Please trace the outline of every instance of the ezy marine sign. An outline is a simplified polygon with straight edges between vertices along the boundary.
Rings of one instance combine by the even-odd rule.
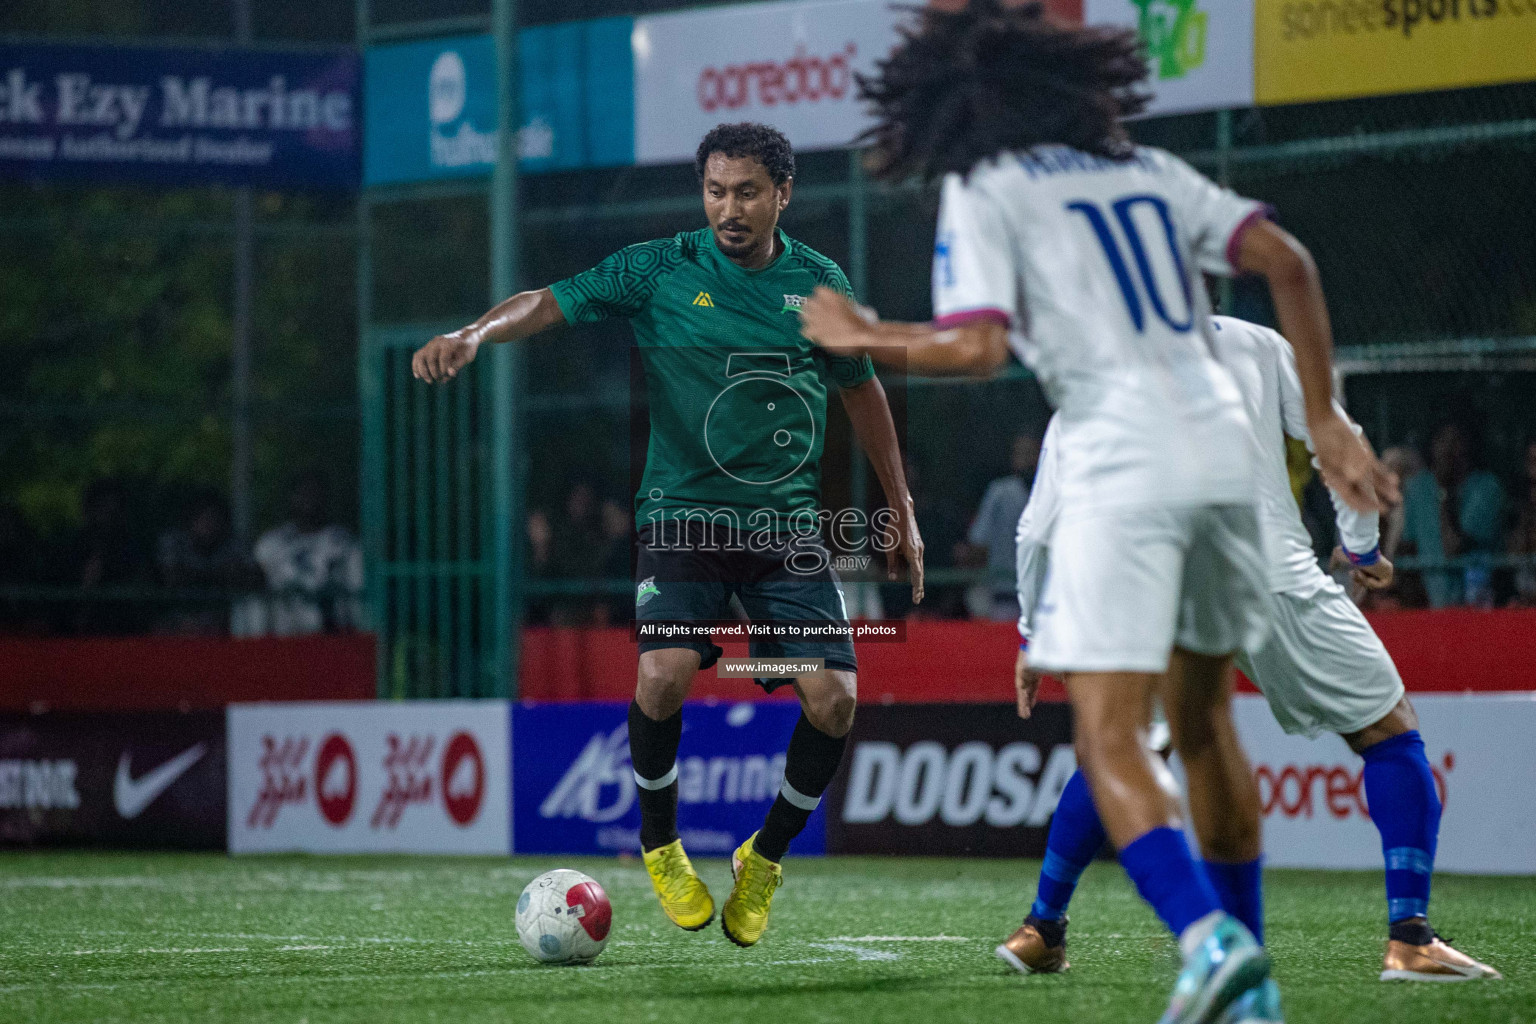
[[[212,182],[280,187],[353,189],[359,180],[360,122],[358,106],[359,63],[351,52],[214,51],[197,49],[0,45],[0,174],[9,177],[115,179],[171,184]]]

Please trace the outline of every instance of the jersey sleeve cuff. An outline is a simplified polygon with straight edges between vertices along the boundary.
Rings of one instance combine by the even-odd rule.
[[[1262,220],[1275,220],[1276,212],[1274,207],[1266,203],[1259,203],[1231,230],[1225,250],[1225,257],[1228,265],[1234,272],[1238,270],[1238,258],[1242,239],[1247,230],[1256,223]]]
[[[1369,551],[1357,554],[1341,546],[1346,557],[1353,566],[1366,567],[1377,564],[1380,560],[1379,544],[1372,547]]]
[[[934,318],[932,325],[935,329],[946,330],[976,322],[997,322],[1006,328],[1011,325],[1011,317],[1009,313],[997,307],[981,307],[948,313]]]
[[[575,324],[579,322],[579,315],[567,291],[565,280],[560,280],[548,286],[567,324]]]

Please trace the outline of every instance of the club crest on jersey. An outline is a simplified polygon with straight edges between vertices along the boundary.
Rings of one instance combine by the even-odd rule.
[[[781,313],[793,312],[797,312],[802,308],[808,297],[800,295],[783,294],[784,305],[781,309]]]
[[[709,308],[715,308],[715,305],[709,293],[705,291],[700,291],[691,305]]]
[[[636,606],[642,606],[659,594],[659,589],[654,582],[655,577],[650,577],[638,583],[636,598]]]

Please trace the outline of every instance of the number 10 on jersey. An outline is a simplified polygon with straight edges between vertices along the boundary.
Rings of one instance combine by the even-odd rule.
[[[1067,203],[1066,210],[1083,216],[1103,249],[1127,307],[1130,318],[1138,333],[1145,333],[1146,315],[1141,295],[1143,291],[1154,314],[1175,333],[1186,333],[1193,328],[1195,303],[1167,201],[1150,193],[1123,196],[1109,204],[1114,218],[1124,236],[1142,288],[1138,288],[1109,218],[1098,204],[1084,200]],[[1149,246],[1144,240],[1137,216],[1139,210],[1151,211],[1161,228],[1162,240]],[[1162,285],[1171,281],[1175,281],[1183,301],[1180,319],[1175,319],[1165,300]],[[1141,221],[1149,220],[1144,213]]]

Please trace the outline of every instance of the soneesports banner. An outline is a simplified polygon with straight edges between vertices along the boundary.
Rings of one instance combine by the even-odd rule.
[[[1155,97],[1146,114],[1153,116],[1253,105],[1254,95],[1254,12],[1252,3],[1229,0],[1085,0],[1083,20],[1092,25],[1117,25],[1135,29],[1143,42],[1150,69],[1149,86]]]
[[[0,845],[77,845],[219,849],[225,846],[225,737],[222,711],[185,713],[159,712],[120,714],[57,713],[0,717]]]
[[[1536,875],[1536,720],[1536,694],[1503,695],[1417,695],[1412,698],[1443,805],[1436,864],[1440,871]],[[1266,862],[1273,867],[1381,870],[1380,836],[1369,818],[1362,777],[1363,762],[1338,739],[1326,736],[1315,741],[1283,734],[1262,698],[1253,695],[1234,701],[1236,722],[1258,777],[1264,820]]]
[[[514,850],[520,854],[598,854],[639,851],[639,811],[628,745],[626,704],[551,704],[513,707]],[[677,760],[679,794],[678,829],[686,849],[693,855],[727,856],[761,825],[781,786],[786,747],[801,710],[796,702],[717,704],[688,703],[683,710],[683,732]],[[789,849],[795,855],[819,854],[825,850],[825,800]]]
[[[1294,103],[1536,80],[1536,0],[1337,0],[1325,3],[1308,0],[1256,0],[1256,95],[1260,104]]]
[[[797,149],[810,150],[844,147],[869,126],[868,114],[858,99],[855,72],[870,72],[898,41],[897,26],[907,14],[884,0],[791,0],[636,18],[633,36],[635,157],[638,164],[691,160],[703,134],[721,122],[760,121],[781,129]]]
[[[1040,704],[1029,720],[1020,720],[1011,704],[935,704],[927,705],[872,705],[860,707],[844,763],[828,794],[827,850],[839,854],[1042,856],[1050,818],[1075,765],[1069,709],[1063,704]]]
[[[11,177],[138,181],[165,184],[216,183],[282,188],[354,188],[359,170],[358,60],[351,52],[316,53],[92,46],[0,45],[0,174]]]
[[[502,854],[509,853],[508,708],[506,701],[446,701],[310,703],[232,705],[228,710],[229,768],[228,799],[229,850],[234,853],[283,851]]]

